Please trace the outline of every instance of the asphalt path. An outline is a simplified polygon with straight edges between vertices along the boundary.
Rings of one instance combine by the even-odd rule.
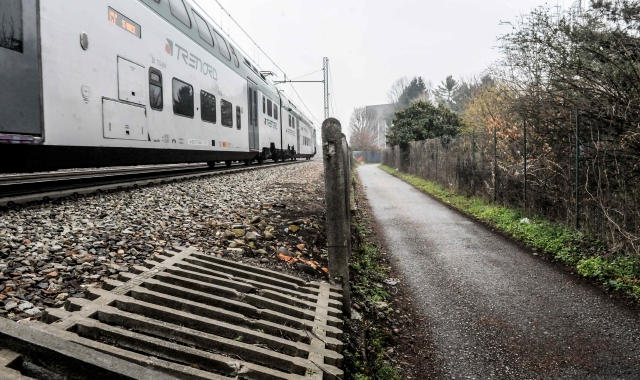
[[[533,254],[428,196],[406,183],[382,171],[376,166],[361,166],[358,171],[371,207],[393,261],[411,290],[421,313],[427,320],[443,378],[450,379],[640,379],[640,316],[637,309],[612,298],[599,289],[575,278],[565,271]]]

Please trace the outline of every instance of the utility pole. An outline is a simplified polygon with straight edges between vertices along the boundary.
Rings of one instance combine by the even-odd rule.
[[[329,118],[329,101],[330,97],[329,90],[329,59],[326,57],[324,57],[323,62],[323,71],[324,73],[323,80],[319,81],[315,80],[289,80],[285,77],[283,81],[274,81],[275,85],[286,83],[324,83],[324,113],[325,119]]]
[[[330,97],[329,90],[329,59],[325,56],[323,60],[324,84],[324,115],[325,119],[329,118],[329,95]]]

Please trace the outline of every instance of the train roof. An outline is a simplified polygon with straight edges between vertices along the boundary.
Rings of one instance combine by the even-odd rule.
[[[209,15],[196,3],[191,0],[139,0],[153,10],[163,18],[227,66],[256,85],[263,93],[282,98],[282,102],[289,112],[294,113],[309,125],[314,126],[309,118],[287,97],[283,94],[271,80],[261,73],[257,64],[242,54],[241,50],[226,37],[215,25],[217,25]],[[180,19],[172,13],[171,4],[179,6],[181,2],[187,7],[191,8],[191,12],[187,12],[186,18]],[[199,22],[204,21],[213,33],[209,33],[215,46],[213,46],[207,41],[201,37],[198,27]],[[221,48],[225,43],[228,47],[229,57],[223,54]],[[198,16],[203,20],[194,20]]]

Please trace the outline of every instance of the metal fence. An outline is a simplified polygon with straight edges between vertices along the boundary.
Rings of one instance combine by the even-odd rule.
[[[553,221],[562,222],[600,240],[615,250],[625,250],[636,254],[640,253],[637,244],[640,234],[638,223],[640,219],[640,183],[618,174],[622,171],[615,165],[622,152],[611,149],[607,150],[603,143],[588,138],[576,139],[576,134],[568,133],[552,150],[534,136],[527,136],[526,129],[511,136],[497,136],[493,133],[471,133],[452,138],[441,138],[412,142],[405,151],[399,147],[387,148],[383,153],[383,164],[440,184],[459,193],[472,196],[478,196],[510,207],[527,211]]]
[[[382,163],[382,151],[353,151],[352,154],[354,160],[363,163]]]

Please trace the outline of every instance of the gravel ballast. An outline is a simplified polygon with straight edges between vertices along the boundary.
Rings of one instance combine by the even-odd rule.
[[[68,297],[83,297],[86,286],[94,286],[108,278],[116,278],[120,272],[127,272],[132,265],[140,265],[149,257],[172,246],[192,246],[204,253],[293,273],[300,276],[326,277],[326,260],[320,250],[324,243],[323,224],[323,198],[322,161],[317,159],[313,161],[234,174],[220,175],[129,190],[103,193],[0,211],[0,316],[16,320],[38,317],[46,307],[60,307]]]

